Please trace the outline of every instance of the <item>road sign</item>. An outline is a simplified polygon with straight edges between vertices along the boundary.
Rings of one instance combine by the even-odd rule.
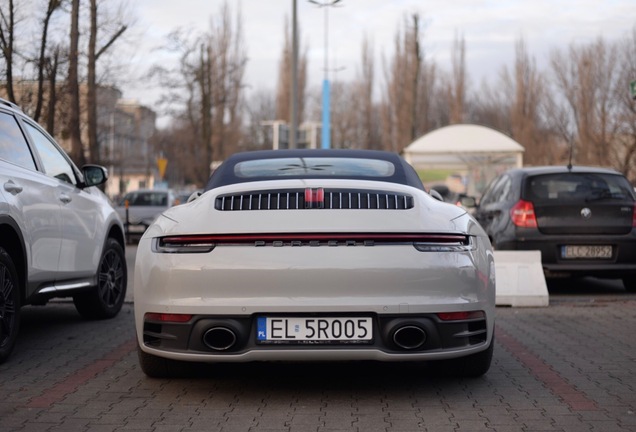
[[[159,175],[160,179],[163,179],[164,177],[168,161],[166,158],[161,157],[157,159],[157,166],[159,171]]]
[[[632,99],[636,100],[636,80],[630,82],[630,91]]]

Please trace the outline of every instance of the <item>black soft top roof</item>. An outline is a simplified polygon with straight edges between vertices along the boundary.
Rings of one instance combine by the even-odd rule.
[[[232,155],[216,169],[206,184],[205,191],[222,186],[239,183],[270,180],[278,180],[282,178],[278,176],[241,177],[236,175],[234,167],[239,163],[252,160],[287,158],[334,158],[373,159],[391,162],[395,169],[392,175],[374,177],[367,175],[332,175],[327,178],[334,179],[354,179],[389,182],[411,186],[424,191],[423,185],[414,168],[396,153],[384,151],[366,150],[322,149],[297,149],[295,150],[267,150],[243,152]],[[284,178],[326,178],[322,175],[304,174],[287,176]]]

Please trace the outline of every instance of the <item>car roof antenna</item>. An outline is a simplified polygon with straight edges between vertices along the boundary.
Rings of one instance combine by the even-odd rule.
[[[572,169],[573,148],[573,143],[570,139],[569,154],[569,159],[567,167],[568,171],[571,171]]]

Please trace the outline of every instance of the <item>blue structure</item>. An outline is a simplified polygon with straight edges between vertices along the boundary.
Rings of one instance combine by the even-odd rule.
[[[330,85],[328,79],[323,79],[323,95],[322,118],[321,149],[328,149],[331,147],[330,142]]]

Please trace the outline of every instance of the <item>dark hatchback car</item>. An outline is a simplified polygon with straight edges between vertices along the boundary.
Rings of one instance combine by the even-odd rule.
[[[634,189],[623,175],[610,169],[583,167],[550,166],[515,169],[510,170],[496,177],[486,189],[474,215],[489,235],[494,248],[501,250],[540,250],[545,276],[589,276],[613,278],[621,278],[627,291],[636,291],[636,214]]]

